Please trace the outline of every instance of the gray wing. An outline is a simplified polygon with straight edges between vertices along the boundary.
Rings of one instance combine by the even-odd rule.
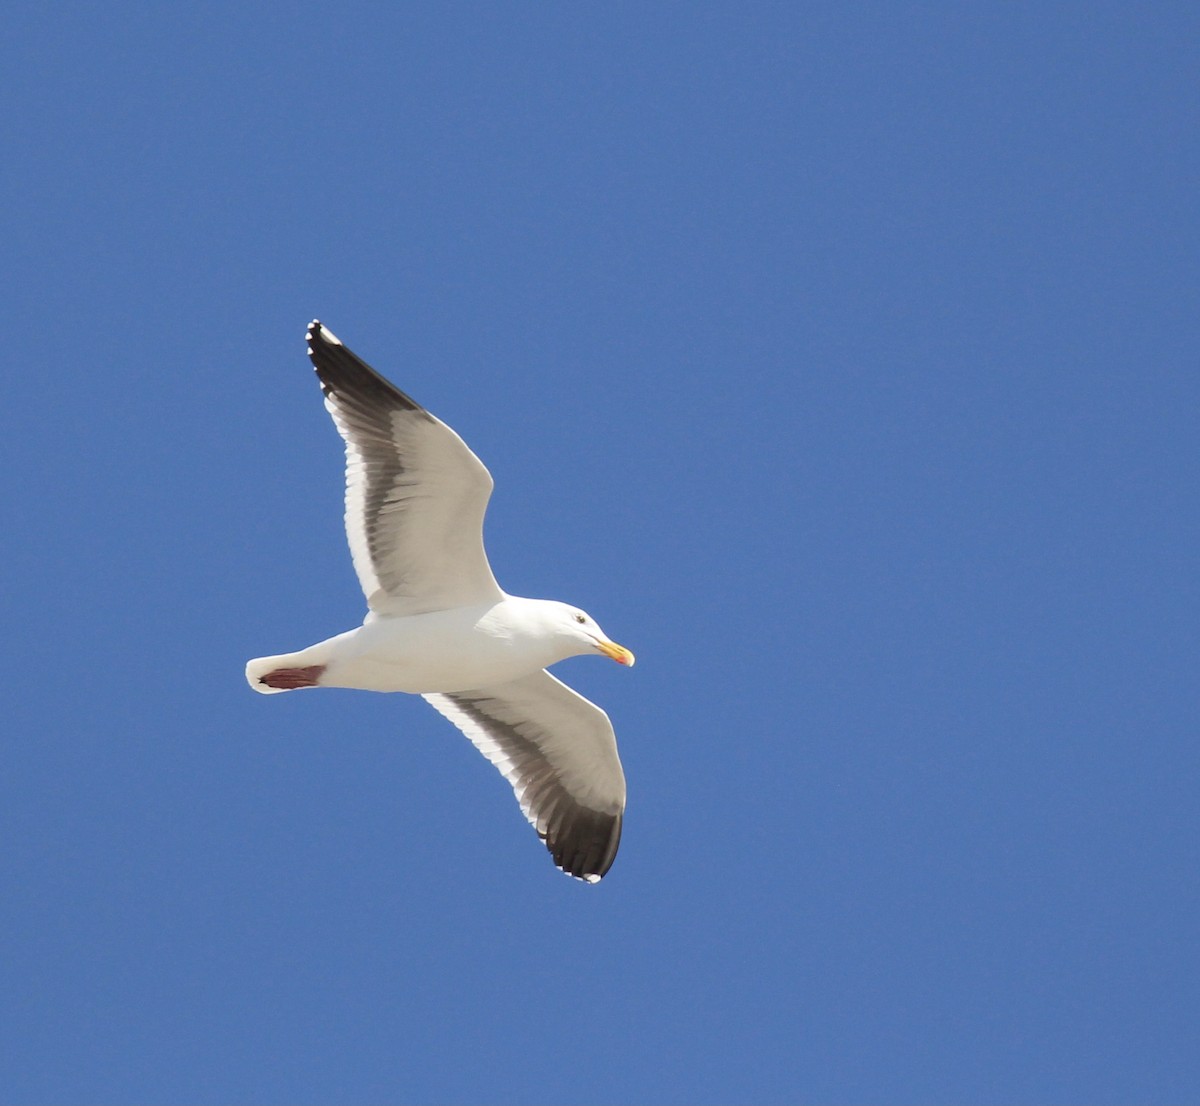
[[[493,482],[486,468],[455,432],[398,389],[348,349],[316,319],[307,330],[309,355],[322,385],[326,407],[346,445],[345,525],[355,569],[371,611],[381,614],[413,614],[497,600],[503,595],[493,576],[483,546],[482,525]]]
[[[499,770],[512,786],[522,810],[564,873],[595,883],[610,869],[619,845],[626,792],[614,731],[605,712],[543,670],[511,682],[485,689],[423,696],[433,707],[456,725]]]

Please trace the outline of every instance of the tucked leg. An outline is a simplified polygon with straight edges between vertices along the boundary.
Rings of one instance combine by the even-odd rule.
[[[278,690],[287,690],[318,686],[319,679],[327,667],[323,665],[315,665],[307,667],[291,668],[279,668],[259,676],[259,682],[268,687]]]

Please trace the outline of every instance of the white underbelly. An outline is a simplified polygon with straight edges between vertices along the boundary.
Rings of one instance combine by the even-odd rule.
[[[333,639],[331,655],[320,685],[386,692],[430,693],[460,691],[503,683],[543,668],[555,658],[531,655],[527,643],[520,647],[512,638],[481,630],[474,620],[439,612],[404,618],[380,618]]]

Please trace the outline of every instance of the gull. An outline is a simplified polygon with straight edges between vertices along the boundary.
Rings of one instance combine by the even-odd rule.
[[[634,653],[610,640],[587,612],[567,603],[508,595],[498,586],[486,557],[481,528],[494,482],[485,466],[456,433],[349,350],[316,319],[307,328],[308,353],[320,381],[326,407],[346,445],[345,525],[353,563],[369,609],[362,625],[295,652],[250,659],[245,670],[250,687],[264,695],[320,686],[418,694],[459,729],[508,780],[523,812],[563,872],[592,884],[610,870],[619,844],[627,789],[608,714],[545,671],[548,666],[574,655],[599,654],[630,667]]]

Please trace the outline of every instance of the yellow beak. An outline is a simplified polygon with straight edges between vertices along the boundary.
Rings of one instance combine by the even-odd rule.
[[[635,664],[635,656],[631,651],[620,645],[600,638],[596,643],[598,649],[604,654],[618,663],[631,667]]]

